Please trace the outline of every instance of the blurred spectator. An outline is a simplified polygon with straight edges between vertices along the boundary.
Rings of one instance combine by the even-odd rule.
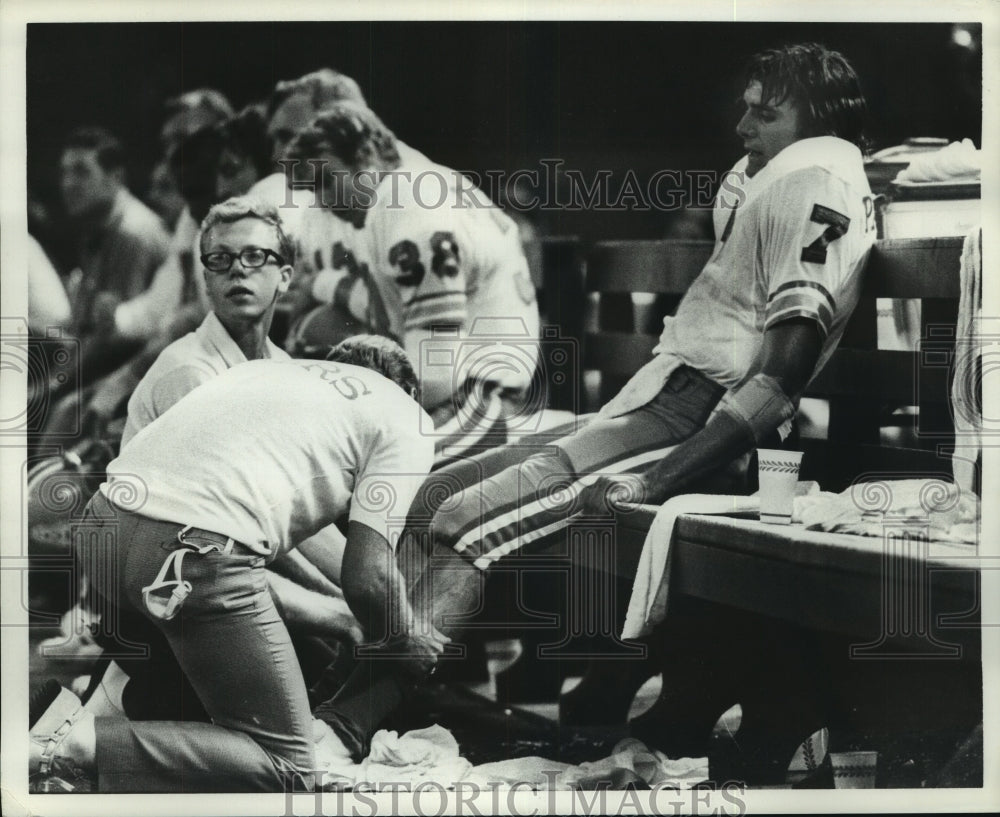
[[[341,100],[351,100],[363,105],[367,104],[361,90],[352,78],[326,67],[293,80],[278,82],[267,105],[268,135],[272,144],[272,159],[275,163],[284,155],[285,149],[293,137],[309,123],[316,113]]]
[[[157,271],[149,288],[129,301],[118,305],[113,316],[116,332],[129,338],[148,339],[167,329],[182,307],[189,305],[196,313],[191,319],[189,328],[194,328],[209,310],[203,285],[196,273],[195,259],[199,224],[215,201],[215,171],[224,141],[217,125],[202,129],[184,138],[175,148],[168,163],[171,176],[185,204],[176,226],[167,259]]]
[[[221,136],[221,151],[215,172],[215,196],[218,201],[224,201],[229,198],[246,194],[259,180],[271,173],[271,147],[267,132],[267,125],[264,114],[258,106],[248,106],[232,118],[219,125]]]
[[[146,197],[146,201],[149,207],[160,216],[168,230],[173,231],[185,206],[185,202],[178,189],[170,172],[169,163],[166,159],[162,159],[156,164],[151,173],[149,190]]]
[[[118,366],[93,384],[61,400],[49,414],[43,445],[64,440],[80,415],[84,416],[86,433],[115,438],[117,433],[105,431],[108,423],[123,413],[129,395],[158,354],[170,341],[194,329],[206,315],[209,308],[203,282],[195,269],[199,220],[206,214],[214,199],[214,172],[221,144],[219,132],[210,126],[189,136],[175,149],[170,160],[171,170],[187,203],[168,248],[166,258],[156,271],[151,285],[127,301],[108,303],[113,307],[103,319],[107,336],[130,344],[134,354],[126,359],[116,357]]]
[[[183,93],[167,101],[165,108],[167,117],[161,129],[160,140],[164,157],[168,157],[184,139],[199,130],[230,118],[235,113],[227,98],[218,89],[202,88]]]
[[[44,336],[49,329],[67,327],[70,319],[70,305],[62,282],[55,268],[39,243],[29,233],[27,266],[28,274],[28,328],[33,335]]]
[[[101,128],[82,128],[73,132],[67,140],[61,158],[61,187],[66,210],[72,222],[77,241],[79,268],[71,275],[70,288],[73,330],[82,344],[81,357],[82,384],[86,384],[124,360],[137,349],[114,334],[112,319],[116,305],[143,291],[166,256],[169,239],[158,217],[125,187],[123,148],[118,139]]]
[[[168,100],[165,105],[166,118],[160,132],[162,155],[152,171],[147,199],[150,207],[159,214],[171,231],[175,231],[182,219],[185,201],[171,168],[170,160],[173,154],[184,141],[198,131],[214,126],[234,116],[232,107],[225,95],[216,89],[202,88],[183,93]]]

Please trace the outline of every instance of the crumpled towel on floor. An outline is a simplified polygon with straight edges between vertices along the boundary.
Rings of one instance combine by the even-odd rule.
[[[369,755],[359,765],[339,756],[332,756],[325,751],[322,741],[317,744],[316,766],[324,771],[321,786],[326,789],[343,789],[365,786],[377,789],[386,784],[409,785],[411,788],[424,782],[433,782],[447,787],[464,778],[472,766],[467,759],[460,757],[458,743],[448,729],[436,724],[423,729],[411,730],[400,737],[395,730],[380,730],[373,736]]]
[[[660,785],[680,789],[690,788],[708,779],[709,767],[707,758],[686,758],[672,759],[659,751],[652,751],[639,740],[628,738],[617,744],[609,757],[600,760],[573,765],[534,756],[506,760],[483,764],[473,767],[464,782],[475,784],[483,788],[498,786],[528,785],[534,790],[587,790],[610,786],[613,790],[619,782],[637,782],[653,786]]]
[[[317,745],[316,764],[324,772],[320,785],[327,790],[365,787],[379,790],[389,785],[415,787],[423,783],[434,783],[448,790],[459,783],[478,786],[485,790],[493,786],[528,785],[537,790],[591,789],[625,780],[638,780],[651,786],[662,785],[678,788],[688,788],[708,779],[708,758],[684,758],[672,760],[659,751],[652,752],[638,740],[628,739],[618,743],[610,757],[576,766],[539,757],[518,758],[475,766],[460,756],[458,744],[448,729],[435,725],[398,736],[395,731],[380,730],[373,738],[371,752],[359,765],[325,751],[322,742]]]

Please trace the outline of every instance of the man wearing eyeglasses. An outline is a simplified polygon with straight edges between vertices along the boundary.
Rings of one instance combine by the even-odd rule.
[[[203,222],[200,245],[206,291],[213,307],[197,330],[173,342],[162,352],[135,389],[128,405],[128,417],[122,440],[123,452],[140,432],[190,392],[236,365],[259,359],[290,361],[289,356],[267,338],[277,301],[288,288],[294,261],[294,248],[285,233],[277,208],[250,197],[235,197],[211,208]],[[284,557],[277,571],[268,571],[268,580],[287,620],[299,631],[359,639],[357,622],[342,602],[341,593],[330,577],[344,544],[343,537],[331,530],[320,533],[311,546],[304,542],[303,550]],[[151,650],[148,660],[119,663],[131,679],[121,704],[130,717],[176,717],[177,687],[185,685],[167,651]],[[113,690],[118,671],[97,670],[93,676],[107,686],[111,706],[118,707],[117,695]],[[180,713],[198,719],[200,710]],[[322,568],[315,567],[315,560],[325,555]],[[171,689],[171,695],[154,694],[156,690]],[[145,627],[143,637],[156,638]]]
[[[211,209],[202,224],[201,248],[206,290],[213,308],[197,330],[173,343],[164,350],[135,390],[128,404],[128,418],[122,440],[123,449],[138,432],[197,386],[236,364],[260,358],[288,359],[288,355],[267,339],[278,297],[287,290],[292,273],[293,249],[282,229],[276,208],[245,198],[233,198]]]

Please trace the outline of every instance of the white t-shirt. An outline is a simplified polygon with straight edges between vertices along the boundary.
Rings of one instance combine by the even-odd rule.
[[[801,317],[814,321],[824,340],[814,374],[820,370],[834,351],[859,297],[864,264],[876,237],[873,200],[859,149],[849,142],[828,136],[799,140],[783,150],[751,179],[739,180],[747,164],[746,157],[735,166],[717,197],[714,214],[716,244],[711,258],[686,293],[674,316],[668,316],[653,358],[600,413],[605,416],[618,416],[641,406],[658,393],[669,374],[679,365],[687,364],[729,389],[743,381],[762,348],[765,330],[786,319]]]
[[[120,446],[126,446],[138,432],[165,412],[193,389],[233,366],[247,362],[245,355],[213,312],[209,312],[199,328],[168,345],[159,355],[137,386],[129,399],[127,419]],[[278,360],[290,360],[289,355],[267,339],[266,344],[267,357]]]
[[[433,463],[433,440],[419,434],[423,410],[396,385],[370,369],[328,362],[258,360],[236,366],[196,388],[155,422],[143,429],[108,467],[108,480],[100,488],[112,503],[154,519],[189,525],[229,536],[271,560],[349,512],[349,519],[369,526],[394,545],[411,502]]]

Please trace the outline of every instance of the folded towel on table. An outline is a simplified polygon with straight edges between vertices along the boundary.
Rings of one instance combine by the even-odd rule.
[[[965,139],[960,142],[953,142],[941,150],[916,155],[907,167],[898,173],[895,182],[928,183],[958,180],[976,179],[980,177],[982,164],[981,154],[970,139]]]

